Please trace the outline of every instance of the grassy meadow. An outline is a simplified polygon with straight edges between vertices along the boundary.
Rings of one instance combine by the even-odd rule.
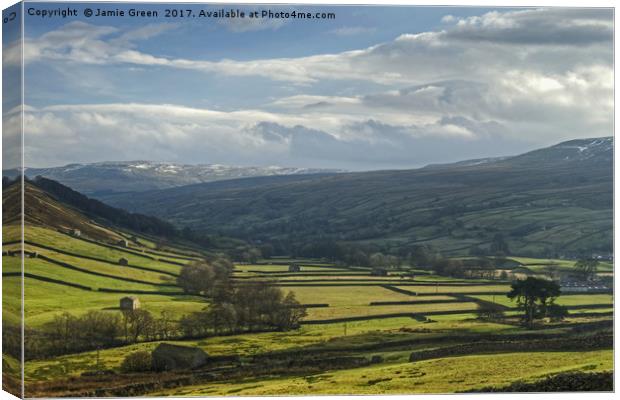
[[[310,305],[299,329],[282,332],[261,332],[166,341],[201,348],[214,357],[240,356],[240,372],[262,360],[296,354],[303,360],[316,354],[330,359],[336,355],[357,361],[360,365],[327,367],[323,372],[307,366],[293,371],[225,378],[204,384],[196,382],[171,389],[145,391],[150,395],[256,395],[445,393],[492,386],[502,386],[518,380],[529,381],[564,371],[603,371],[612,369],[612,351],[608,350],[521,353],[473,354],[414,362],[407,361],[411,351],[469,343],[473,337],[502,336],[512,339],[528,332],[517,323],[515,305],[506,296],[511,284],[497,280],[457,279],[423,273],[411,278],[396,270],[384,277],[371,276],[369,269],[333,265],[319,260],[290,260],[279,258],[252,264],[236,264],[233,276],[234,282],[268,281],[285,293],[292,292],[300,303]],[[140,236],[125,248],[108,243],[85,240],[46,227],[29,224],[26,228],[26,251],[38,256],[25,259],[24,308],[26,328],[41,328],[64,312],[79,316],[93,310],[118,314],[120,297],[133,294],[138,297],[142,308],[157,316],[166,310],[177,322],[187,314],[209,308],[209,299],[183,294],[175,281],[183,265],[199,258],[199,254],[168,244],[165,249],[158,248],[153,240]],[[59,394],[50,388],[70,377],[78,379],[101,369],[119,373],[125,355],[141,350],[152,351],[161,341],[151,341],[26,361],[25,378],[33,393]],[[569,317],[562,322],[537,329],[536,334],[544,338],[572,336],[572,327],[609,321],[613,302],[612,294],[576,294],[560,296],[557,303],[571,307]],[[5,321],[18,323],[20,310],[20,257],[3,255],[3,308]],[[478,318],[481,305],[494,303],[505,308],[506,321],[489,321]],[[564,268],[573,268],[568,261],[513,258],[519,265],[534,266],[560,265]],[[17,227],[8,226],[3,251],[16,251],[20,246],[11,243],[17,236]],[[300,272],[289,272],[288,262],[301,264]],[[374,355],[381,358],[380,363],[367,363]],[[132,237],[127,232],[112,232],[119,237]],[[17,361],[5,355],[5,366]],[[120,258],[127,259],[127,265],[119,265]],[[140,375],[138,381],[154,378]]]

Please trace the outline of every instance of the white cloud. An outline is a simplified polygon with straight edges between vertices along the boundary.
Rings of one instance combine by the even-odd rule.
[[[613,55],[609,33],[613,25],[609,10],[543,9],[488,13],[475,18],[444,17],[442,31],[400,35],[392,41],[357,50],[292,58],[278,58],[244,61],[228,60],[210,61],[166,57],[141,51],[136,42],[175,28],[167,25],[148,26],[124,33],[115,28],[74,22],[26,42],[27,61],[97,65],[111,64],[145,68],[153,66],[245,77],[261,77],[295,83],[292,96],[265,101],[261,108],[226,112],[168,104],[124,104],[58,105],[29,110],[27,131],[33,138],[27,156],[30,162],[45,165],[79,161],[126,159],[163,159],[187,162],[273,163],[273,158],[294,163],[299,157],[312,166],[326,162],[335,167],[352,167],[359,156],[358,167],[370,162],[418,165],[428,156],[447,157],[452,151],[452,159],[498,155],[583,136],[605,136],[613,134]],[[386,88],[372,93],[359,92],[356,85],[346,86],[352,81],[377,83]],[[62,149],[73,145],[80,159],[65,160]],[[345,158],[351,165],[337,165],[339,153]],[[337,80],[341,90],[328,89]],[[379,146],[371,157],[372,146]]]
[[[377,29],[374,27],[352,26],[345,26],[329,31],[329,33],[334,34],[338,36],[354,36],[358,35],[374,33]]]
[[[229,31],[237,33],[252,32],[263,30],[272,30],[274,31],[279,29],[287,23],[287,20],[283,19],[250,18],[228,18],[218,21],[218,23]]]
[[[443,31],[414,34],[404,34],[392,41],[362,49],[332,54],[323,54],[294,58],[278,58],[243,61],[230,60],[210,61],[163,57],[138,51],[123,44],[123,40],[105,38],[118,33],[116,28],[74,22],[26,42],[28,62],[47,59],[95,64],[114,63],[161,66],[234,76],[259,76],[275,80],[307,84],[323,80],[369,80],[384,84],[415,84],[430,80],[466,78],[488,79],[500,75],[508,68],[532,69],[537,71],[564,72],[585,61],[593,65],[611,65],[612,59],[610,48],[612,25],[611,13],[607,10],[553,10],[539,9],[504,13],[494,12],[478,17],[459,19]],[[139,38],[140,34],[134,32],[133,36]],[[127,32],[119,37],[128,37]]]
[[[613,20],[611,16],[611,9],[589,9],[549,8],[551,9],[524,10],[509,12],[490,12],[483,15],[464,18],[446,17],[441,22],[448,23],[456,22],[454,28],[447,31],[446,35],[456,40],[465,40],[478,42],[485,41],[506,44],[555,45],[577,46],[605,42],[611,42],[613,38]]]
[[[61,105],[38,108],[29,107],[26,113],[26,164],[30,166],[46,166],[97,160],[119,160],[148,159],[187,162],[207,162],[230,163],[234,159],[237,164],[273,164],[274,158],[286,164],[329,165],[336,167],[365,168],[368,161],[393,165],[404,163],[418,165],[431,154],[419,153],[416,149],[422,142],[427,147],[438,147],[457,142],[469,143],[502,139],[503,135],[495,133],[502,127],[496,123],[470,120],[466,118],[442,118],[424,123],[417,123],[405,113],[396,118],[394,114],[375,113],[371,119],[366,113],[344,115],[336,113],[265,112],[258,110],[249,110],[226,112],[171,105],[131,104]],[[468,149],[461,156],[479,156],[473,145],[467,143]],[[364,154],[372,151],[372,157]]]

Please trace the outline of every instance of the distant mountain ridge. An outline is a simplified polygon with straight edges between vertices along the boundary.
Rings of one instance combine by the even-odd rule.
[[[249,178],[123,195],[102,196],[103,200],[116,206],[157,216],[176,224],[206,231],[213,231],[251,241],[275,242],[299,246],[318,240],[334,240],[365,243],[387,248],[408,249],[415,245],[431,245],[448,254],[490,253],[494,241],[505,241],[514,254],[550,257],[613,251],[613,137],[573,140],[515,156],[407,170],[393,170],[317,175]]]
[[[82,193],[92,195],[96,194],[134,192],[169,188],[187,185],[217,181],[262,176],[303,175],[313,174],[338,173],[344,171],[333,169],[299,168],[274,166],[258,167],[231,166],[218,164],[205,164],[193,165],[173,163],[141,161],[130,161],[126,162],[103,162],[87,164],[70,164],[62,167],[40,168],[27,168],[25,172],[27,177],[33,178],[40,176],[55,180]],[[4,170],[3,175],[12,178],[17,175],[17,170]]]
[[[548,147],[535,150],[522,154],[514,156],[492,157],[459,161],[453,163],[429,164],[423,168],[447,168],[477,166],[485,164],[493,164],[505,162],[512,164],[534,162],[539,165],[555,163],[561,163],[569,161],[585,161],[589,159],[596,158],[596,162],[608,162],[613,161],[613,137],[599,137],[601,138],[577,139],[567,141]]]

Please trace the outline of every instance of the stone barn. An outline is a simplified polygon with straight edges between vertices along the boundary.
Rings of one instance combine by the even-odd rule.
[[[161,343],[152,353],[152,365],[154,370],[159,371],[165,371],[183,369],[192,369],[202,367],[207,363],[208,357],[207,353],[198,347],[192,347],[168,344],[169,343]]]
[[[288,270],[290,272],[299,272],[301,271],[301,267],[299,265],[295,264],[290,264]]]
[[[81,235],[81,231],[78,229],[70,229],[69,232],[70,235],[76,237],[80,237]]]
[[[120,308],[121,310],[125,310],[132,311],[140,308],[140,302],[138,298],[134,296],[128,296],[120,299]]]
[[[123,239],[119,240],[116,244],[117,246],[124,247],[128,247],[128,243],[127,240]]]
[[[125,258],[121,258],[118,260],[118,264],[123,266],[127,266],[128,264],[128,260]]]

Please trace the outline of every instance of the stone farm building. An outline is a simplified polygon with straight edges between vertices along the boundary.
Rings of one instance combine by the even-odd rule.
[[[132,311],[140,308],[140,302],[138,298],[134,296],[128,296],[120,299],[120,309],[123,310],[127,310]]]
[[[128,260],[125,258],[121,258],[118,260],[118,264],[123,266],[127,266],[128,264]]]
[[[169,343],[161,343],[152,353],[152,364],[154,370],[159,371],[163,371],[179,369],[189,369],[198,368],[205,365],[207,362],[208,356],[206,352],[200,348],[168,344]]]
[[[290,272],[300,272],[301,270],[300,266],[296,264],[290,264],[288,270]]]

